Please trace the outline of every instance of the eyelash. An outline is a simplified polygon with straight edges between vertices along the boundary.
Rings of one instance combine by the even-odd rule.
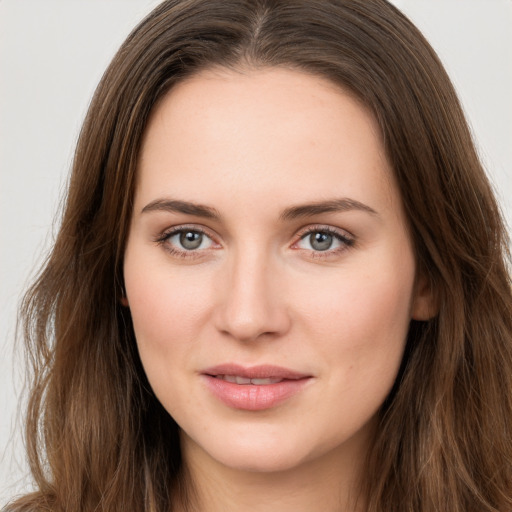
[[[341,247],[334,249],[326,249],[325,251],[296,248],[296,250],[309,252],[312,258],[325,259],[339,254],[351,248],[355,245],[355,239],[352,235],[329,226],[321,225],[314,225],[306,228],[298,233],[298,239],[292,244],[292,248],[305,239],[315,233],[323,233],[331,236],[341,243]],[[200,250],[183,250],[177,249],[167,242],[172,236],[189,232],[198,233],[210,239],[214,245],[218,242],[205,230],[201,226],[195,225],[191,226],[183,225],[166,230],[155,239],[156,244],[162,245],[169,254],[175,257],[186,259],[200,258],[204,255],[200,254],[206,249]]]
[[[314,226],[309,226],[301,232],[299,232],[299,239],[292,245],[296,245],[303,240],[315,233],[321,233],[330,235],[339,242],[340,242],[341,246],[334,249],[328,249],[324,251],[304,249],[299,248],[296,250],[302,250],[310,252],[312,258],[325,259],[334,256],[336,256],[343,252],[348,250],[354,246],[356,241],[353,235],[330,226],[320,225],[312,225]]]

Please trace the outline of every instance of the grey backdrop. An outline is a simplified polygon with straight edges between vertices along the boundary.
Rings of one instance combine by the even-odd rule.
[[[17,406],[23,386],[23,361],[19,351],[14,349],[15,310],[20,294],[51,241],[56,228],[55,215],[64,186],[80,124],[95,86],[114,52],[136,22],[159,1],[151,0],[0,0],[0,427],[0,506],[11,496],[28,488]],[[442,58],[458,90],[472,127],[480,153],[495,186],[510,225],[512,218],[512,0],[394,0],[420,27]]]

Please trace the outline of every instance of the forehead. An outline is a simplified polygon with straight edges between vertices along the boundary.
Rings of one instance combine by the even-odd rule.
[[[350,94],[327,80],[294,70],[272,69],[237,71],[218,69],[204,71],[176,85],[155,107],[145,132],[139,163],[139,174],[136,201],[153,199],[155,195],[168,193],[206,202],[212,194],[219,193],[217,198],[243,196],[246,204],[260,194],[281,191],[283,201],[313,201],[333,196],[362,195],[366,201],[389,202],[397,193],[384,151],[378,126],[372,114]]]

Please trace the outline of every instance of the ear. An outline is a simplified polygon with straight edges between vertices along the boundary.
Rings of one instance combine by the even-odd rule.
[[[411,309],[411,319],[419,321],[426,321],[430,320],[438,314],[438,302],[433,291],[431,282],[424,273],[417,275],[414,287],[413,301]]]
[[[128,299],[126,295],[126,291],[125,287],[124,282],[119,285],[119,301],[123,307],[129,307],[129,304]]]

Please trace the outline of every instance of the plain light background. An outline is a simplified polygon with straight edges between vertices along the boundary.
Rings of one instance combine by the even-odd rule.
[[[23,358],[20,350],[14,348],[16,308],[20,295],[50,245],[58,223],[57,210],[65,185],[80,125],[95,87],[114,53],[133,27],[160,0],[0,0],[0,430],[0,507],[12,496],[29,488],[21,434],[21,423],[18,407],[23,386]],[[479,151],[504,209],[508,223],[512,226],[512,0],[393,0],[419,26],[441,57],[459,93],[475,137]]]

